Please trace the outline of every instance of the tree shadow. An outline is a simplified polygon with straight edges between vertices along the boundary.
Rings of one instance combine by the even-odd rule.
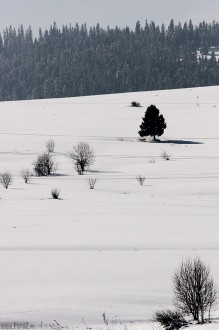
[[[204,144],[203,142],[187,140],[165,140],[153,139],[139,138],[141,139],[137,139],[141,142],[155,143],[164,144],[176,144],[189,145],[189,144],[193,145]]]
[[[185,140],[164,140],[166,141],[157,140],[157,143],[161,143],[172,144],[193,144],[191,145],[195,144],[193,145],[200,144],[205,144],[202,142],[197,141]]]

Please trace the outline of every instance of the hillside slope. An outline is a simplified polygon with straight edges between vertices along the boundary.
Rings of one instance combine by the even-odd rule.
[[[0,103],[0,171],[9,170],[14,174],[14,181],[8,190],[0,188],[0,250],[1,270],[0,274],[1,298],[0,307],[2,320],[23,320],[51,322],[54,318],[68,325],[83,326],[82,317],[91,326],[101,324],[104,311],[109,317],[119,316],[122,322],[149,321],[155,310],[172,305],[172,273],[184,257],[198,255],[210,265],[215,281],[219,286],[219,224],[218,220],[219,210],[218,198],[219,194],[219,144],[219,87],[192,89],[95,96],[88,97]],[[18,175],[23,168],[31,168],[36,156],[45,150],[45,142],[52,137],[56,143],[54,156],[58,164],[57,176],[48,177],[34,177],[27,186]],[[167,128],[159,143],[148,143],[140,141],[138,135],[139,126],[146,107],[155,103],[167,121]],[[93,148],[96,155],[95,164],[85,176],[78,176],[66,154],[78,141],[87,141]],[[51,200],[50,191],[56,187],[61,190],[61,200]],[[97,177],[97,182],[94,190],[90,190],[87,183],[88,177]],[[138,174],[147,177],[142,188],[135,179]],[[131,108],[130,103],[134,100],[141,102],[142,108]],[[164,150],[172,156],[168,162],[160,156]]]

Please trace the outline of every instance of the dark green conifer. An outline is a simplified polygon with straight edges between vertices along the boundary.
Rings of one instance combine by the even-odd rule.
[[[165,122],[165,120],[162,114],[158,114],[160,113],[159,109],[157,109],[157,107],[153,105],[152,105],[147,108],[147,109],[143,118],[142,117],[143,121],[139,128],[142,129],[138,132],[141,137],[149,136],[153,137],[154,140],[156,140],[156,136],[161,136],[164,132],[167,126]]]

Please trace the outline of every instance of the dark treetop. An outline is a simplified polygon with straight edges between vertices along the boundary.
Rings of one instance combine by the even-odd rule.
[[[153,137],[154,141],[156,138],[156,136],[161,136],[164,132],[167,126],[164,119],[163,115],[159,113],[159,110],[153,105],[152,105],[147,108],[145,115],[142,119],[143,119],[142,125],[141,123],[140,128],[139,135],[142,137],[149,136]]]

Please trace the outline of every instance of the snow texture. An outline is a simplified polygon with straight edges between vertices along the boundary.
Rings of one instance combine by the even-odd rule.
[[[156,325],[148,323],[157,309],[172,307],[172,274],[184,258],[199,255],[209,266],[218,287],[219,283],[219,147],[219,87],[215,87],[109,95],[32,101],[0,102],[0,171],[10,171],[15,178],[8,190],[0,187],[0,294],[0,321],[51,322],[55,319],[69,326],[85,327],[81,318],[91,327],[103,325],[102,314],[106,313],[109,318],[119,317],[122,323],[133,324],[133,328],[156,329]],[[28,168],[32,170],[32,165],[38,154],[46,150],[45,144],[50,138],[56,141],[54,156],[58,166],[57,175],[49,177],[33,177],[30,184],[25,184],[20,175],[21,169]],[[147,106],[155,103],[167,122],[167,128],[159,143],[141,142],[137,133]],[[79,177],[66,153],[80,141],[88,142],[96,154],[95,163],[87,174]],[[49,192],[54,188],[60,189],[60,200],[52,199]],[[97,178],[95,189],[89,189],[88,178]],[[206,330],[219,329],[219,325],[215,323],[200,328]],[[144,186],[140,186],[136,179],[137,175],[145,176]],[[134,108],[129,105],[135,100],[141,103],[142,108]],[[164,151],[171,155],[170,160],[166,161],[161,156]],[[214,316],[218,318],[218,309]]]

